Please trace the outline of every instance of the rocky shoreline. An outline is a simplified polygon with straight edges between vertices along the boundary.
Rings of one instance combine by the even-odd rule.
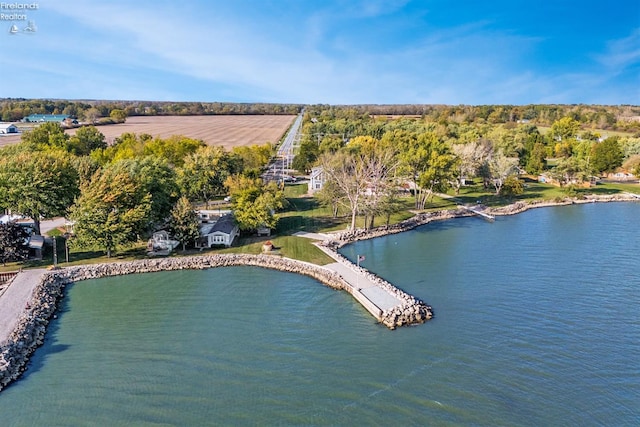
[[[65,286],[78,281],[129,274],[192,269],[203,269],[232,266],[254,266],[301,274],[314,278],[329,287],[338,290],[344,290],[356,297],[358,290],[353,288],[338,274],[320,266],[300,261],[268,255],[221,254],[216,255],[175,258],[150,259],[128,262],[121,262],[71,267],[52,271],[43,275],[15,329],[4,343],[0,343],[0,390],[15,380],[26,370],[30,356],[44,342],[47,326],[50,320],[55,314],[58,304],[64,293]],[[373,313],[380,322],[390,329],[409,324],[422,323],[431,317],[430,307],[379,278],[379,284],[394,290],[402,297],[403,304],[390,312]]]
[[[346,291],[362,302],[358,295],[359,290],[354,288],[339,275],[322,267],[301,261],[266,255],[229,254],[175,258],[152,259],[71,267],[52,271],[43,275],[15,329],[7,340],[0,344],[0,390],[15,380],[26,370],[30,355],[43,343],[48,323],[55,314],[66,285],[83,280],[129,274],[189,269],[203,269],[230,266],[254,266],[301,274],[311,277],[334,289]],[[319,244],[332,252],[333,257],[369,279],[401,300],[401,304],[389,310],[376,312],[365,306],[382,324],[391,329],[401,326],[422,323],[431,318],[433,314],[430,306],[397,288],[378,276],[361,267],[356,266],[337,252],[338,248],[352,242],[403,232],[434,221],[473,216],[472,212],[465,209],[418,214],[402,222],[369,230],[361,230],[332,233],[331,238]],[[587,196],[583,198],[566,198],[558,201],[522,202],[499,208],[488,208],[484,211],[491,215],[513,215],[534,208],[600,202],[638,201],[636,197],[621,195],[605,196]]]
[[[387,226],[381,226],[367,230],[361,229],[331,233],[331,238],[322,244],[335,250],[345,245],[356,241],[369,239],[407,231],[434,221],[439,221],[457,218],[475,216],[477,215],[467,209],[460,208],[453,210],[447,210],[417,214],[413,217],[395,224]],[[483,209],[483,213],[494,216],[514,215],[532,209],[546,207],[565,206],[575,204],[581,204],[601,202],[640,202],[635,196],[621,194],[623,195],[588,195],[581,198],[569,197],[553,201],[544,200],[528,202],[516,202],[506,206],[495,208],[488,207]]]

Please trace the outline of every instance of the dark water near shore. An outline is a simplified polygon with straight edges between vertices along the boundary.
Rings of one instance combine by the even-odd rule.
[[[359,243],[343,248],[346,256],[367,255],[363,265],[432,305],[437,316],[427,324],[390,331],[379,325],[346,293],[333,291],[308,278],[256,268],[236,268],[158,273],[81,282],[69,288],[59,319],[53,323],[46,344],[36,353],[26,377],[0,393],[0,426],[111,425],[527,425],[638,425],[640,418],[640,204],[618,203],[540,209],[488,223],[473,217],[424,226],[414,231]]]

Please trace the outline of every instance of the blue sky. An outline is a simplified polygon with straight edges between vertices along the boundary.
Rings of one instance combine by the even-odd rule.
[[[38,10],[21,11],[2,9],[0,41],[0,97],[198,101],[354,104],[364,103],[387,104],[412,103],[439,104],[522,104],[537,103],[640,104],[640,3],[636,0],[597,1],[537,0],[526,1],[376,0],[224,0],[178,1],[152,0],[45,0],[18,4],[37,4]],[[32,20],[38,31],[30,33],[23,31]],[[26,19],[6,20],[10,14],[26,15]],[[16,35],[8,32],[14,23],[20,30]]]

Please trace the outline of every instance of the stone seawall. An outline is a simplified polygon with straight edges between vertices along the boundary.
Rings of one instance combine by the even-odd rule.
[[[388,310],[381,310],[379,316],[382,323],[390,329],[394,329],[398,326],[423,323],[433,317],[433,311],[431,306],[398,288],[387,281],[366,269],[354,264],[349,260],[333,248],[326,246],[332,253],[332,257],[358,274],[363,276],[377,286],[400,300],[400,304]],[[319,244],[324,246],[323,242]]]
[[[489,208],[486,212],[492,215],[497,216],[515,215],[531,209],[547,207],[566,206],[576,204],[616,202],[638,202],[639,199],[631,195],[617,194],[612,195],[587,195],[581,198],[569,197],[553,201],[545,200],[526,202],[517,202],[506,206],[495,208]]]
[[[330,234],[331,238],[327,243],[328,247],[338,248],[349,243],[361,240],[365,240],[397,233],[408,231],[431,222],[471,216],[476,215],[465,209],[456,209],[454,210],[447,210],[417,214],[414,216],[398,223],[387,226],[381,226],[367,230],[363,229],[357,229],[354,231],[347,231],[332,233]]]
[[[300,261],[267,255],[223,254],[217,255],[176,258],[152,259],[71,267],[52,271],[43,275],[15,329],[6,341],[0,344],[0,390],[19,377],[27,368],[27,364],[32,353],[43,343],[48,323],[56,311],[58,302],[63,295],[65,286],[73,282],[84,280],[138,273],[192,269],[204,269],[231,266],[254,266],[301,274],[311,277],[336,290],[344,290],[353,295],[356,291],[337,273],[316,265]],[[390,329],[405,325],[424,322],[429,311],[425,309],[426,305],[408,296],[402,307],[391,313],[374,314],[378,320]]]

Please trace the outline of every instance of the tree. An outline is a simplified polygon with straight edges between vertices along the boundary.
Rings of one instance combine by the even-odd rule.
[[[617,137],[611,137],[599,143],[595,143],[592,149],[592,159],[591,164],[594,170],[599,173],[607,172],[611,172],[622,165],[624,157]]]
[[[124,123],[126,120],[127,114],[124,110],[120,109],[112,109],[110,113],[110,118],[117,123]]]
[[[580,127],[580,123],[576,120],[570,117],[564,117],[554,122],[551,127],[549,133],[551,137],[558,141],[563,141],[575,137]]]
[[[496,190],[496,194],[500,194],[502,188],[507,178],[517,172],[518,158],[506,157],[502,151],[499,151],[493,155],[489,162],[489,168],[491,175],[493,184]]]
[[[86,126],[78,129],[75,134],[69,138],[68,145],[68,150],[74,154],[80,156],[88,155],[91,152],[96,149],[103,149],[107,148],[107,144],[105,140],[105,136],[94,126]]]
[[[458,194],[464,180],[469,177],[474,175],[480,166],[492,155],[493,149],[493,144],[488,140],[480,140],[464,144],[452,144],[452,150],[458,159],[455,170],[456,179],[453,181],[456,194]]]
[[[105,250],[107,257],[120,245],[136,241],[147,226],[152,208],[151,195],[146,192],[143,183],[139,181],[127,166],[122,163],[117,163],[105,169],[98,171],[88,185],[83,188],[80,196],[71,208],[70,218],[75,222],[74,229],[75,237],[72,242],[79,246],[98,246]]]
[[[165,139],[156,138],[143,144],[143,155],[154,155],[160,158],[166,159],[168,163],[176,167],[182,167],[186,156],[194,153],[200,148],[205,146],[204,141],[177,135],[173,135]]]
[[[305,173],[310,170],[312,166],[316,161],[318,157],[319,153],[319,144],[311,139],[312,138],[306,137],[301,143],[297,153],[294,158],[292,163],[292,167],[302,173]]]
[[[47,122],[40,124],[32,130],[24,132],[21,137],[22,142],[29,145],[35,149],[41,150],[48,148],[56,148],[67,149],[67,144],[69,137],[59,123],[53,122]]]
[[[582,182],[589,177],[588,167],[585,161],[581,161],[573,156],[569,158],[560,160],[555,168],[551,172],[551,176],[558,181],[561,187],[562,187],[575,182]]]
[[[339,151],[335,153],[326,153],[321,156],[320,160],[326,179],[336,190],[339,194],[343,195],[344,199],[348,204],[351,214],[350,230],[355,230],[356,226],[356,219],[361,200],[365,193],[367,185],[367,178],[366,164],[361,154],[355,154],[344,151]]]
[[[35,233],[40,234],[40,219],[64,215],[73,202],[79,191],[79,176],[68,156],[63,152],[57,151],[35,152],[18,152],[14,154],[0,157],[0,207],[11,209],[15,213],[30,217],[34,222]]]
[[[241,230],[254,230],[261,227],[275,228],[277,223],[277,219],[274,215],[275,211],[281,209],[284,205],[284,194],[278,187],[276,183],[272,182],[268,184],[264,184],[262,180],[258,178],[251,178],[241,175],[235,175],[228,178],[225,183],[231,194],[235,220]]]
[[[4,224],[0,224],[0,259],[5,266],[7,261],[18,261],[27,259],[29,251],[29,249],[26,242],[29,236],[29,234],[26,229],[15,222],[13,221]]]
[[[183,167],[177,170],[177,181],[184,194],[191,200],[198,200],[205,203],[208,207],[209,200],[216,195],[221,195],[225,193],[225,181],[230,176],[237,172],[237,167],[224,149],[220,147],[211,146],[207,146],[199,149],[194,153],[186,157]]]
[[[384,210],[392,206],[381,202],[395,192],[396,183],[394,174],[396,170],[398,163],[396,156],[395,145],[391,140],[385,139],[379,140],[369,136],[364,137],[356,137],[351,140],[350,149],[358,151],[364,164],[365,170],[365,178],[367,185],[361,204],[361,209],[365,216],[365,228],[372,228],[376,216],[388,213]]]
[[[152,227],[156,224],[165,222],[169,217],[172,209],[178,197],[179,192],[179,188],[176,182],[175,173],[166,160],[153,156],[149,156],[141,159],[131,159],[123,160],[117,163],[120,167],[127,168],[132,177],[142,186],[144,192],[150,195],[151,199],[151,211],[148,220],[148,226]]]
[[[171,212],[171,217],[169,226],[169,230],[173,237],[182,244],[183,251],[185,251],[187,245],[196,241],[199,236],[199,218],[188,199],[183,195],[175,204]]]
[[[92,107],[85,111],[84,112],[84,118],[86,122],[92,125],[96,123],[99,117],[101,117],[101,111],[94,107]]]
[[[511,175],[506,178],[500,191],[500,195],[504,196],[509,197],[520,195],[524,193],[524,186],[521,180],[514,175]]]
[[[535,143],[532,148],[528,156],[525,166],[526,171],[531,174],[538,174],[542,172],[546,167],[546,149],[543,143]]]

